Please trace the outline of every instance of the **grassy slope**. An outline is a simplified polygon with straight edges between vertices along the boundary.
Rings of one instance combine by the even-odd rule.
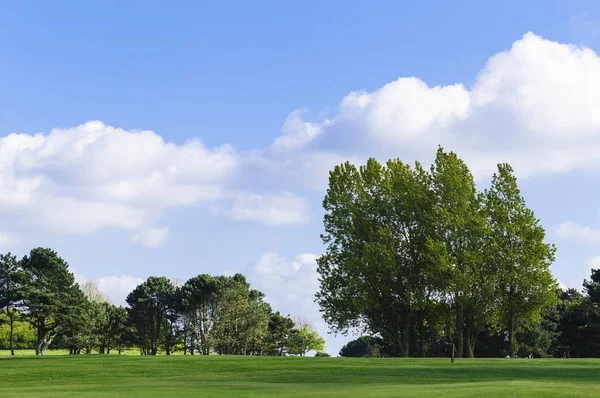
[[[517,360],[495,359],[458,360],[453,366],[447,359],[360,359],[326,358],[210,357],[193,356],[156,357],[83,355],[74,357],[62,356],[0,358],[0,397],[100,396],[123,397],[139,396],[218,397],[355,397],[414,396],[457,397],[574,396],[585,397],[600,396],[600,360]]]

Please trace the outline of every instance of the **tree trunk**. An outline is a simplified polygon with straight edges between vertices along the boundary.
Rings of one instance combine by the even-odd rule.
[[[473,319],[473,312],[471,307],[465,317],[465,329],[464,333],[465,343],[465,356],[468,358],[473,358],[474,356],[473,350],[474,342],[474,333],[475,329]]]
[[[465,350],[466,350],[465,354],[467,358],[473,358],[474,356],[472,345],[471,326],[469,325],[468,324],[465,333]]]
[[[43,355],[43,350],[42,350],[44,339],[43,332],[39,329],[38,329],[36,345],[35,348],[36,352],[36,356],[40,356]]]
[[[514,358],[515,356],[515,343],[514,330],[513,321],[511,318],[509,322],[508,333],[508,339],[509,347],[508,351],[510,358]]]
[[[403,348],[402,355],[403,357],[407,357],[409,356],[410,336],[410,314],[408,314],[407,319],[404,320],[402,336],[402,344]]]
[[[515,358],[515,347],[514,324],[513,305],[512,301],[513,293],[514,290],[512,285],[509,289],[508,310],[508,338],[509,348],[508,350],[510,358]]]
[[[458,345],[456,354],[458,358],[461,358],[464,351],[464,326],[463,311],[461,307],[457,305],[457,314],[456,323],[457,339]]]
[[[419,356],[424,358],[425,356],[425,330],[424,319],[423,321],[424,316],[422,314],[421,319],[419,325]]]

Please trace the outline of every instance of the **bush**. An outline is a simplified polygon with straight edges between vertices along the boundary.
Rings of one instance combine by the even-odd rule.
[[[331,357],[330,354],[329,354],[325,352],[317,352],[315,355],[315,357]]]

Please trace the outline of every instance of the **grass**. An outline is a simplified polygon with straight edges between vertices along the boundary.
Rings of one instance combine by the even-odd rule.
[[[386,397],[412,396],[445,398],[450,397],[514,397],[518,396],[591,397],[600,396],[600,360],[476,359],[462,359],[451,365],[447,359],[361,359],[339,358],[288,358],[212,356],[164,356],[152,357],[107,355],[73,356],[50,355],[40,358],[21,356],[0,358],[0,397],[147,397],[151,396],[204,397]]]

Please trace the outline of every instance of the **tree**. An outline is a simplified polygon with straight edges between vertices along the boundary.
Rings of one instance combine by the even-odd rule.
[[[384,340],[376,336],[362,336],[357,339],[351,341],[344,345],[340,351],[338,356],[345,357],[377,357],[382,356],[382,352],[385,346]]]
[[[281,312],[271,313],[270,316],[268,326],[268,333],[266,345],[267,345],[266,351],[268,355],[283,356],[287,351],[288,344],[292,329],[294,328],[294,321],[289,316],[285,316],[280,313]]]
[[[358,170],[348,162],[336,167],[330,172],[329,185],[323,204],[326,213],[324,217],[325,234],[321,237],[326,247],[325,253],[317,260],[320,286],[316,297],[324,317],[334,332],[347,333],[352,327],[380,334],[402,354],[408,357],[411,331],[424,332],[425,316],[433,301],[437,276],[432,263],[425,255],[432,201],[428,175],[417,162],[414,169],[398,160],[389,161],[386,168],[373,159],[369,159],[366,165]],[[417,350],[422,352],[424,337],[421,333],[421,347]]]
[[[92,281],[84,281],[80,286],[81,290],[88,299],[93,302],[107,302],[109,301],[106,295],[100,291],[97,285]]]
[[[99,352],[102,354],[110,354],[111,349],[116,348],[120,355],[124,344],[124,338],[127,331],[127,312],[125,308],[121,306],[116,306],[110,303],[105,302],[101,304],[104,306],[104,313],[106,317],[99,332],[100,338]]]
[[[304,356],[310,351],[320,352],[325,350],[325,341],[313,327],[307,321],[301,320],[295,320],[296,326],[291,332],[289,339],[289,343],[288,350],[290,354]]]
[[[474,180],[466,164],[453,153],[446,153],[442,148],[438,148],[434,165],[431,168],[432,182],[435,204],[433,211],[436,227],[429,241],[428,251],[432,258],[443,270],[443,298],[451,312],[452,329],[456,331],[459,358],[464,353],[467,357],[473,357],[476,337],[494,313],[494,302],[495,270],[487,260],[487,225],[482,206],[482,198],[477,192]]]
[[[226,283],[224,277],[218,278],[205,274],[201,274],[188,280],[180,289],[180,296],[181,310],[184,320],[184,342],[193,356],[197,346],[202,354],[208,355],[212,347],[213,340],[212,335],[217,319],[217,314],[219,303],[219,291],[222,285]]]
[[[490,236],[491,252],[496,253],[490,260],[496,269],[498,278],[495,296],[498,300],[500,321],[508,334],[509,356],[514,357],[517,350],[516,332],[519,328],[541,320],[541,309],[548,306],[556,301],[557,284],[549,269],[554,259],[555,247],[544,242],[545,232],[532,210],[526,207],[525,200],[521,197],[512,168],[507,164],[500,164],[492,179],[491,188],[485,192],[485,208],[490,226]]]
[[[9,253],[5,255],[0,255],[0,313],[5,315],[10,328],[9,337],[9,347],[12,355],[14,356],[14,325],[19,316],[17,305],[19,304],[21,293],[21,275],[19,268],[19,264],[16,257]],[[4,320],[0,317],[0,326]]]
[[[214,333],[216,347],[219,354],[235,354],[239,355],[256,354],[260,355],[262,348],[262,343],[266,336],[271,307],[263,302],[264,294],[257,291],[249,289],[249,285],[241,274],[236,274],[231,280],[219,293],[218,317],[215,324]]]
[[[37,331],[36,355],[43,355],[62,325],[66,324],[70,317],[77,312],[81,292],[72,273],[68,270],[68,263],[58,256],[56,252],[50,249],[42,248],[36,248],[21,260],[20,265],[24,273],[23,286],[22,314]]]
[[[159,345],[164,345],[168,341],[167,337],[172,331],[171,327],[173,300],[176,290],[172,283],[166,277],[157,277],[151,276],[144,282],[136,287],[128,296],[126,300],[129,306],[128,311],[129,317],[136,330],[136,334],[137,342],[140,346],[141,352],[145,355],[157,355]],[[168,356],[171,347],[167,344],[165,348]]]

